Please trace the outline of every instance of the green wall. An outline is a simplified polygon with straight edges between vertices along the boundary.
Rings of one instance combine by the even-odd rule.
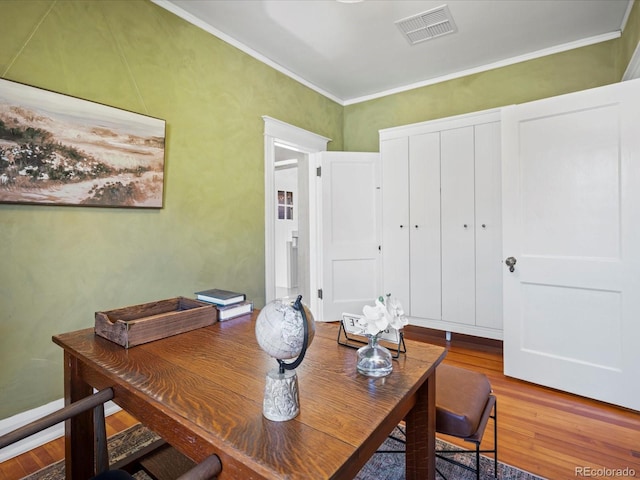
[[[621,38],[608,41],[455,79],[352,105],[346,106],[344,114],[344,129],[345,149],[349,151],[379,151],[378,131],[382,129],[530,101],[619,82],[640,38],[640,3],[635,3]]]
[[[242,290],[259,306],[264,305],[264,152],[262,115],[268,115],[333,139],[328,148],[342,150],[343,107],[313,91],[150,2],[146,1],[0,1],[0,77],[164,119],[167,125],[164,209],[154,210],[10,205],[0,205],[0,365],[0,419],[62,397],[62,350],[50,341],[53,334],[93,326],[94,312],[182,295],[192,297],[194,291],[214,286]]]
[[[347,150],[378,151],[378,129],[408,124],[525,102],[617,82],[619,78],[615,68],[616,58],[614,54],[616,41],[609,41],[579,49],[548,56],[431,85],[390,96],[345,107],[345,146]]]
[[[111,1],[1,0],[0,5],[0,77],[164,119],[167,123],[165,205],[161,210],[115,209],[12,205],[0,205],[0,242],[3,252],[0,275],[0,419],[62,397],[62,351],[50,341],[53,334],[93,326],[93,312],[181,295],[190,296],[198,289],[219,286],[242,290],[261,307],[264,303],[264,212],[262,115],[267,115],[331,138],[330,150],[378,151],[378,129],[538,99],[619,81],[640,36],[640,8],[636,4],[622,38],[349,106],[342,107],[146,0]]]
[[[633,0],[634,4],[627,20],[626,26],[619,43],[617,59],[619,64],[617,64],[619,76],[621,79],[640,41],[640,2]]]

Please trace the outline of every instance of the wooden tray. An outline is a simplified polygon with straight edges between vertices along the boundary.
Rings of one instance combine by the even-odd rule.
[[[169,299],[102,312],[95,312],[95,333],[126,348],[164,338],[214,324],[217,320],[217,310],[213,304],[183,297]]]

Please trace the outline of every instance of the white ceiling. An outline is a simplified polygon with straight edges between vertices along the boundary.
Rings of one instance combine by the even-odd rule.
[[[427,84],[618,37],[624,26],[633,0],[366,0],[355,3],[350,0],[154,0],[154,2],[342,104],[349,104]],[[432,9],[447,4],[458,31],[411,46],[394,22]]]

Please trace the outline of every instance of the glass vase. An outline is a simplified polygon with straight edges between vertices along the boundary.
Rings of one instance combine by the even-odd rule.
[[[379,339],[379,335],[367,335],[368,339],[368,344],[358,349],[357,354],[358,358],[357,365],[357,371],[362,374],[371,377],[382,377],[390,374],[393,371],[392,356],[389,350],[378,343]]]

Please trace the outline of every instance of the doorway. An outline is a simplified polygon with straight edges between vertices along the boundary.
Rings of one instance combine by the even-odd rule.
[[[276,297],[295,297],[301,293],[304,299],[308,297],[308,268],[305,259],[309,256],[306,247],[309,242],[304,240],[308,235],[308,202],[301,201],[301,196],[309,190],[305,186],[305,174],[308,163],[308,155],[277,144],[274,150],[275,154],[274,169],[274,186],[276,194],[272,200],[275,209],[274,242],[275,280]]]
[[[264,123],[265,153],[265,304],[283,295],[299,294],[303,296],[303,300],[314,312],[318,311],[318,297],[311,292],[317,292],[317,259],[311,252],[317,252],[317,199],[315,179],[315,169],[310,154],[325,151],[329,139],[267,116],[263,116]],[[279,218],[281,207],[283,219]],[[284,187],[291,185],[290,190]],[[278,193],[283,191],[282,198]],[[288,214],[292,217],[289,221]]]

